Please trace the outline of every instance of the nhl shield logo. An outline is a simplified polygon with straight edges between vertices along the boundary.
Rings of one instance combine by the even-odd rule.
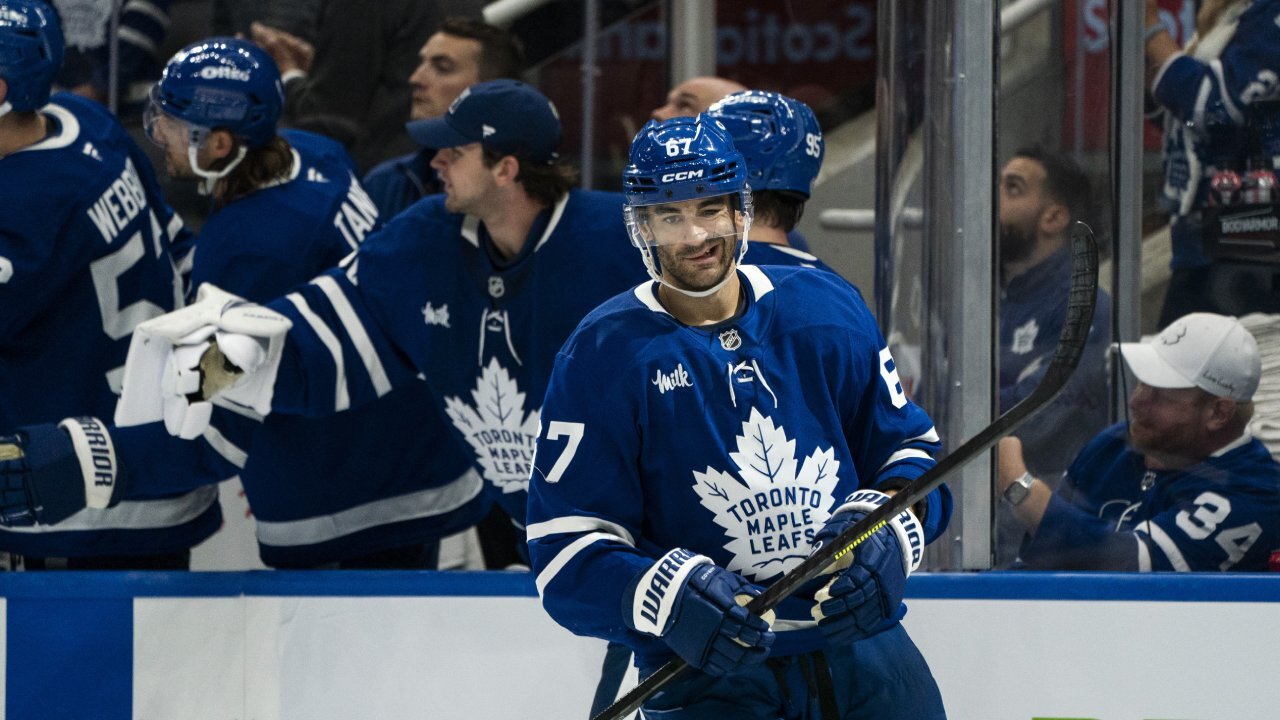
[[[741,346],[742,342],[740,335],[737,329],[727,329],[719,334],[719,341],[723,349],[730,351],[736,350]]]
[[[501,298],[505,293],[505,284],[503,278],[495,275],[490,277],[488,281],[488,291],[492,298]]]

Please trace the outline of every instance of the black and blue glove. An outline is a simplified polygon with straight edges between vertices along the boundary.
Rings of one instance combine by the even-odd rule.
[[[0,526],[20,526],[54,524],[86,508],[105,508],[119,500],[121,471],[107,426],[95,417],[68,418],[57,425],[49,424],[24,427],[9,435],[0,436]]]
[[[762,590],[735,573],[717,566],[709,558],[681,549],[675,549],[663,556],[635,580],[624,595],[623,616],[627,626],[638,632],[662,638],[672,650],[691,666],[711,675],[720,676],[739,668],[765,661],[775,637],[766,620],[747,611],[743,605]]]
[[[923,555],[924,535],[920,522],[909,511],[904,510],[833,564],[829,571],[836,572],[832,580],[815,594],[812,614],[831,644],[843,645],[869,637],[893,626],[906,614],[902,603],[907,578],[919,565]],[[830,542],[877,507],[889,501],[889,496],[875,490],[865,489],[851,494],[815,536],[813,546],[815,550]]]

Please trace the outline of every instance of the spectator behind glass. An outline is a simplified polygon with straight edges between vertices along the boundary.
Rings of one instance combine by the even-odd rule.
[[[136,119],[144,108],[150,88],[159,77],[163,61],[158,53],[168,31],[170,0],[132,0],[120,4],[117,40],[116,113],[123,119]],[[113,3],[96,0],[51,0],[60,15],[67,45],[63,64],[56,79],[56,85],[111,107],[110,57],[111,51],[110,33]]]
[[[323,0],[211,0],[211,35],[222,36],[249,36],[255,22],[286,32],[308,42],[313,42],[317,39],[319,20]]]
[[[1069,232],[1074,222],[1087,217],[1091,192],[1089,179],[1072,159],[1037,147],[1019,148],[1001,171],[999,191],[999,251],[1001,291],[999,310],[999,412],[1004,413],[1031,393],[1039,383],[1053,356],[1065,317],[1072,269]],[[1100,289],[1084,358],[1065,389],[1049,407],[1019,430],[1032,471],[1054,484],[1081,447],[1108,423],[1106,344],[1110,338],[1110,297]],[[997,511],[996,565],[1012,562],[1023,532],[1007,510]]]
[[[1027,471],[1017,438],[1006,438],[1000,443],[998,484],[1004,498],[1031,536],[1020,552],[1024,566],[1034,569],[1156,571],[1266,571],[1271,550],[1280,544],[1280,466],[1247,430],[1261,369],[1255,338],[1235,318],[1198,312],[1179,319],[1147,343],[1120,343],[1119,351],[1138,383],[1128,400],[1130,419],[1102,431],[1081,451],[1056,491]]]
[[[1164,176],[1163,201],[1171,217],[1172,275],[1161,314],[1162,326],[1188,312],[1203,310],[1233,314],[1280,311],[1280,298],[1271,268],[1215,263],[1202,245],[1203,209],[1212,196],[1211,183],[1218,172],[1231,170],[1244,177],[1250,161],[1264,158],[1272,171],[1280,156],[1280,137],[1260,137],[1260,126],[1280,127],[1274,116],[1276,104],[1260,102],[1276,98],[1280,68],[1280,0],[1206,0],[1197,15],[1197,32],[1183,51],[1161,23],[1155,0],[1146,0],[1146,53],[1151,94],[1164,112]]]
[[[419,65],[409,78],[412,91],[409,119],[413,121],[427,120],[443,116],[455,98],[467,87],[478,82],[504,78],[516,79],[525,65],[524,53],[519,39],[503,29],[466,17],[445,18],[437,32],[432,35],[418,53]],[[422,148],[416,151],[381,163],[365,176],[363,184],[384,218],[389,219],[424,196],[442,192],[442,187],[430,164],[436,148]]]
[[[653,120],[662,121],[677,117],[693,117],[709,109],[713,104],[731,94],[748,89],[738,82],[725,78],[710,76],[701,76],[687,79],[672,88],[668,93],[665,104],[654,109],[650,116]]]
[[[418,0],[382,0],[378,3],[359,0],[325,0],[320,7],[315,43],[262,23],[252,23],[249,36],[272,56],[280,70],[285,87],[286,103],[282,124],[327,135],[345,144],[361,174],[384,160],[411,149],[413,145],[403,127],[403,119],[409,108],[411,91],[406,80],[415,63],[415,53],[439,21],[435,4]]]

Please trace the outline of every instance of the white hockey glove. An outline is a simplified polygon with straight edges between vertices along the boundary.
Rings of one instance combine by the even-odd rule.
[[[207,429],[212,412],[211,400],[217,396],[268,415],[277,370],[285,337],[292,323],[285,317],[261,306],[245,303],[239,298],[208,284],[201,287],[195,304],[140,324],[134,331],[125,371],[122,396],[116,410],[116,425],[126,426],[164,420],[168,432],[188,440],[199,436]]]

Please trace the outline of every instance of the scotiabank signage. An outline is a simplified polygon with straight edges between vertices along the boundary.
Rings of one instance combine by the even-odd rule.
[[[838,99],[871,108],[876,58],[876,0],[780,3],[773,0],[718,1],[715,36],[706,39],[716,45],[716,74],[733,79],[750,88],[777,91],[800,99],[817,109]],[[597,151],[625,152],[632,137],[655,107],[662,105],[669,87],[667,62],[670,40],[665,16],[655,6],[603,31],[596,49],[599,68],[597,91]],[[581,54],[575,51],[550,63],[542,70],[539,85],[560,108],[568,151],[576,154],[580,134]]]
[[[1065,0],[1062,32],[1065,74],[1066,115],[1063,126],[1065,148],[1087,151],[1104,151],[1108,148],[1112,111],[1111,103],[1111,3],[1107,0]],[[1195,0],[1157,0],[1162,21],[1169,28],[1180,46],[1184,45],[1194,31],[1195,17]],[[1159,149],[1159,130],[1149,123],[1146,127],[1146,145],[1148,149]]]

